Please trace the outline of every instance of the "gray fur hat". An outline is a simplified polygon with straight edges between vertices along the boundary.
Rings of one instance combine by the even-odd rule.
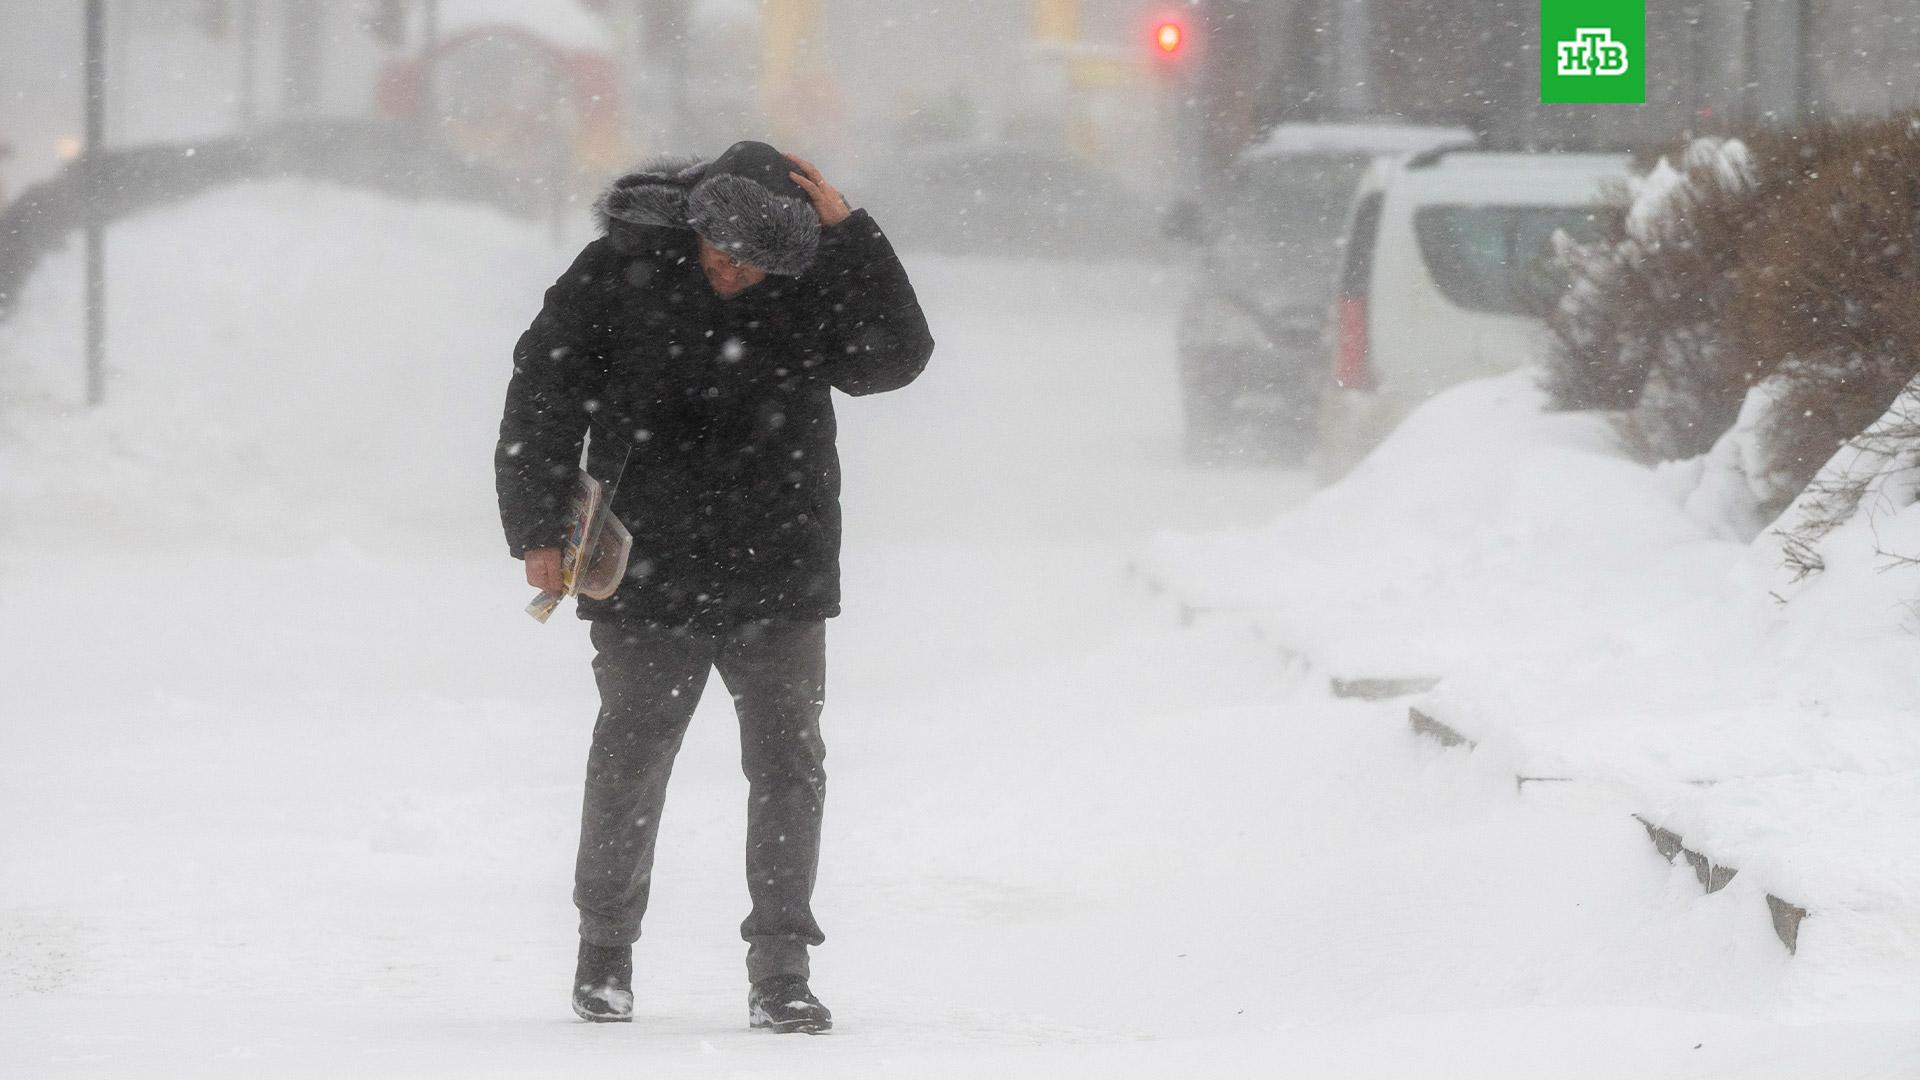
[[[595,204],[601,230],[611,232],[616,221],[642,226],[690,229],[740,261],[778,275],[798,275],[808,268],[818,247],[821,223],[806,193],[788,175],[793,165],[769,144],[743,140],[713,160],[662,157],[616,180]]]

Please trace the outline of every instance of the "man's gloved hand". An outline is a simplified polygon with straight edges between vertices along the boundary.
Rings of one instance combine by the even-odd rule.
[[[545,547],[526,550],[524,557],[527,584],[551,593],[560,594],[563,590],[562,567],[562,550],[557,547]]]

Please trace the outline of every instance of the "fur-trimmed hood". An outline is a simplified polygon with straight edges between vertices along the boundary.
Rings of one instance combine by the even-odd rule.
[[[671,156],[654,159],[614,181],[595,203],[595,216],[602,231],[618,240],[621,225],[691,230],[746,263],[775,274],[798,275],[810,266],[819,243],[820,221],[808,198],[785,174],[786,160],[765,143],[741,142],[713,160]]]
[[[665,156],[648,161],[615,180],[598,198],[594,206],[596,220],[603,234],[612,232],[616,221],[645,227],[691,228],[687,210],[687,195],[704,173],[709,161],[692,156]]]

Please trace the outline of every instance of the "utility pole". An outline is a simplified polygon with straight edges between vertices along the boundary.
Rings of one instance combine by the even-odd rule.
[[[643,56],[648,69],[646,75],[652,104],[660,118],[656,131],[659,146],[680,149],[687,145],[692,129],[687,85],[689,72],[689,0],[645,0],[642,10]]]
[[[1813,46],[1814,28],[1814,16],[1812,0],[1798,0],[1796,5],[1795,42],[1795,110],[1797,119],[1802,125],[1812,120],[1815,109],[1814,88],[1815,73],[1813,69],[1816,51]]]
[[[103,403],[105,394],[105,326],[106,310],[104,222],[104,161],[102,153],[105,137],[106,51],[105,0],[86,0],[84,15],[84,78],[85,82],[84,151],[80,160],[86,197],[85,256],[85,347],[87,370],[87,402],[90,407]]]
[[[315,0],[284,0],[282,12],[283,28],[282,102],[284,111],[291,116],[308,117],[318,112],[321,106],[324,39],[325,35],[325,9]]]
[[[1374,29],[1369,0],[1343,0],[1338,9],[1336,28],[1336,104],[1347,116],[1360,116],[1371,112],[1375,102],[1372,63]]]
[[[239,56],[238,119],[242,133],[250,133],[258,123],[257,63],[259,30],[259,0],[239,0],[237,39]]]
[[[425,58],[427,65],[421,76],[418,120],[431,138],[438,138],[441,126],[441,119],[435,84],[436,78],[434,67],[438,62],[435,53],[440,41],[440,0],[422,0],[422,39],[418,56]]]
[[[806,140],[811,134],[808,117],[794,104],[799,92],[820,72],[825,0],[766,0],[762,7],[761,95],[775,144]]]

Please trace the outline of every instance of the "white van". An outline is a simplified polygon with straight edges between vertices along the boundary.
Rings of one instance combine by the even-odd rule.
[[[1309,451],[1326,369],[1320,327],[1332,290],[1344,224],[1357,184],[1375,158],[1471,142],[1474,137],[1467,129],[1373,121],[1284,123],[1239,153],[1169,213],[1168,234],[1196,244],[1199,269],[1181,315],[1177,340],[1187,460],[1206,464],[1245,453],[1295,464]]]
[[[1348,471],[1411,411],[1445,387],[1530,364],[1544,346],[1544,317],[1565,286],[1549,269],[1552,234],[1561,229],[1577,240],[1595,239],[1618,211],[1599,203],[1609,185],[1626,181],[1630,159],[1624,154],[1491,152],[1459,147],[1376,161],[1362,178],[1353,200],[1330,314],[1331,376],[1322,395],[1315,471],[1327,482]]]

